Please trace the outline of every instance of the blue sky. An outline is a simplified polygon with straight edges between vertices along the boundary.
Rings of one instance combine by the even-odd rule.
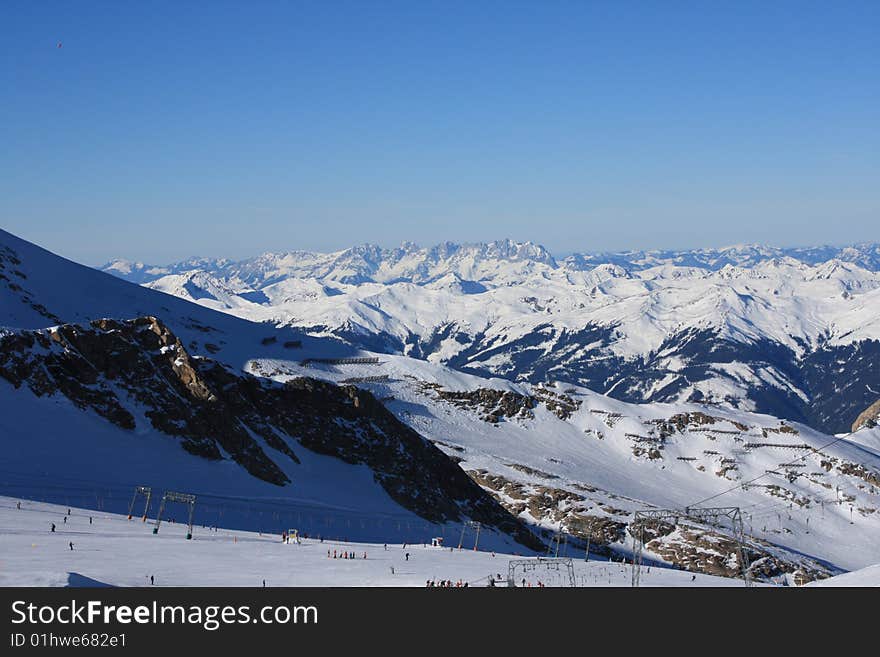
[[[0,12],[0,226],[74,259],[95,265],[116,255],[160,263],[192,255],[246,257],[266,250],[339,248],[367,241],[384,245],[507,238],[540,242],[555,252],[711,246],[748,242],[795,245],[876,240],[880,199],[880,2],[865,2],[511,2],[79,2],[5,1]]]

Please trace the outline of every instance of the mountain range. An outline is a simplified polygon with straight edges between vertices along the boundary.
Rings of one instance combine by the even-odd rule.
[[[576,254],[557,260],[541,245],[506,240],[477,244],[445,243],[426,249],[407,242],[394,250],[366,245],[331,253],[299,251],[268,253],[248,260],[192,259],[161,267],[117,260],[100,267],[103,271],[220,311],[251,320],[301,329],[312,335],[333,336],[360,348],[428,360],[465,372],[535,384],[551,381],[581,386],[627,402],[697,402],[771,414],[830,433],[847,432],[862,412],[880,397],[880,247],[876,244],[807,248],[779,248],[750,245],[715,249]]]

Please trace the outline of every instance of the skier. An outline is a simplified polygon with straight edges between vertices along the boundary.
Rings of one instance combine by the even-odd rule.
[[[154,585],[154,576],[152,575],[150,575],[150,579],[151,585]]]
[[[410,554],[407,552],[405,555],[405,560],[408,561],[409,559]]]
[[[262,583],[263,588],[267,587],[266,586],[266,580],[264,579],[263,578]]]
[[[395,572],[394,569],[393,564],[390,568],[391,573],[393,576]]]
[[[89,518],[89,524],[92,525],[93,523],[93,519],[91,515]]]
[[[692,574],[692,581],[695,581],[696,577],[695,573],[693,576]]]
[[[68,523],[67,522],[67,516],[64,516],[63,519],[64,524]]]
[[[20,510],[21,508],[21,502],[19,502],[21,501],[17,502],[17,509]]]
[[[54,533],[56,529],[56,525],[53,523],[51,523],[51,532]]]
[[[69,542],[69,546],[71,551],[75,550],[74,549],[74,544],[71,542]]]

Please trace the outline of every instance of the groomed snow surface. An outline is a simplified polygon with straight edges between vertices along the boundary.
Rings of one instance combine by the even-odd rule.
[[[448,580],[485,588],[491,575],[500,576],[497,586],[506,586],[509,561],[521,556],[473,550],[473,542],[461,550],[420,545],[384,544],[348,543],[302,539],[301,544],[283,544],[279,535],[195,526],[193,540],[185,540],[186,525],[163,522],[157,535],[152,533],[155,521],[84,509],[67,507],[0,496],[0,586],[149,586],[151,574],[156,586],[263,586],[304,586],[359,587],[381,586],[424,587],[428,580]],[[572,554],[577,586],[630,586],[631,567],[620,563],[583,559],[583,554]],[[742,581],[655,567],[642,569],[641,586],[742,587]],[[546,587],[569,585],[563,574],[541,568],[528,572],[518,571],[517,583],[537,588],[539,580]],[[332,558],[333,552],[355,552],[356,559]]]

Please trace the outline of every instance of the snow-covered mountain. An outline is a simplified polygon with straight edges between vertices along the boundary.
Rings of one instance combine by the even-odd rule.
[[[507,241],[459,246],[450,242],[426,249],[408,243],[394,250],[367,245],[329,254],[298,252],[267,254],[241,262],[209,261],[187,271],[187,263],[149,269],[158,273],[143,284],[212,308],[257,321],[302,328],[316,335],[335,335],[359,347],[439,362],[460,370],[533,383],[555,380],[583,386],[631,402],[698,401],[769,413],[831,432],[847,431],[860,413],[880,396],[880,245],[786,249],[748,246],[675,252],[661,251],[573,255],[559,262],[539,245]],[[129,276],[116,264],[104,270],[142,282],[144,267]]]
[[[834,260],[852,264],[870,271],[880,271],[880,245],[871,243],[839,247],[780,248],[756,245],[739,245],[715,249],[665,250],[585,253],[575,253],[557,261],[544,247],[533,243],[500,240],[491,243],[459,244],[447,242],[426,249],[407,241],[397,248],[388,249],[368,244],[330,253],[299,251],[267,253],[252,259],[233,261],[226,259],[192,258],[168,265],[151,265],[119,259],[103,264],[100,269],[138,283],[148,282],[169,274],[179,274],[199,269],[227,278],[237,278],[254,287],[262,287],[287,278],[309,278],[333,280],[349,283],[370,282],[388,283],[403,280],[415,283],[426,283],[451,273],[464,279],[492,279],[494,274],[511,275],[523,272],[531,264],[571,270],[590,270],[600,265],[615,265],[631,272],[663,265],[698,268],[716,271],[730,265],[746,269],[773,259],[789,258],[807,265],[815,265]]]
[[[485,547],[506,543],[518,550],[538,548],[533,535],[559,530],[608,559],[631,554],[634,513],[645,508],[734,505],[743,509],[752,576],[767,579],[788,575],[802,581],[875,563],[880,524],[880,430],[868,427],[839,441],[810,427],[743,410],[684,402],[631,404],[561,381],[534,383],[474,375],[429,360],[359,349],[331,336],[317,336],[296,328],[255,323],[204,307],[236,299],[218,294],[232,285],[211,287],[199,305],[78,266],[5,233],[0,233],[0,325],[8,326],[0,340],[0,437],[5,457],[0,486],[2,494],[127,507],[133,484],[198,492],[212,523],[219,517],[275,532],[293,526],[309,532],[376,540],[424,541],[432,535],[456,537],[464,519],[477,519],[490,529]],[[728,532],[685,522],[650,526],[646,558],[713,574],[735,576],[740,566]],[[445,291],[437,279],[423,285],[407,282],[375,284],[384,294]],[[560,266],[523,257],[512,261],[554,285]],[[330,282],[283,279],[276,282],[307,298]],[[407,310],[433,317],[441,294]],[[487,300],[520,289],[487,286],[487,291],[469,295]],[[376,316],[398,321],[387,309],[377,308]],[[344,299],[352,291],[336,283]],[[271,298],[272,284],[258,289]],[[467,267],[490,267],[472,260]]]

